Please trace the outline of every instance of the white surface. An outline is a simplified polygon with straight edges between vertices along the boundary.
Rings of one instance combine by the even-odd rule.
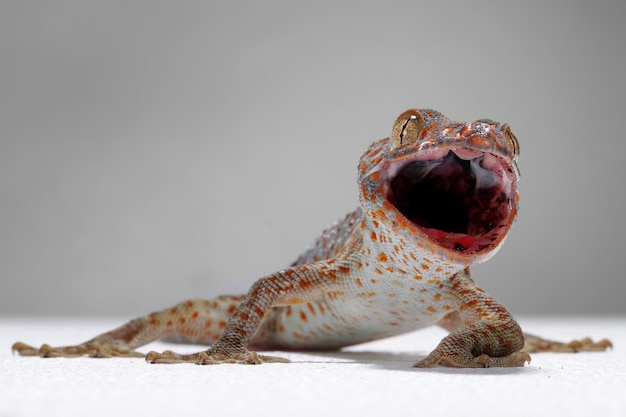
[[[122,322],[117,320],[88,320],[0,319],[0,416],[175,416],[198,415],[225,416],[399,416],[582,416],[624,416],[626,411],[626,317],[585,319],[521,319],[522,326],[530,332],[562,340],[589,335],[595,338],[609,337],[615,344],[614,350],[604,353],[556,354],[534,354],[532,363],[524,368],[463,370],[442,368],[420,371],[410,365],[428,353],[445,334],[441,329],[431,328],[400,337],[353,347],[343,352],[317,353],[279,353],[294,361],[290,364],[197,366],[193,365],[150,365],[139,359],[45,359],[11,356],[10,345],[17,340],[32,343],[70,344],[89,338]],[[144,350],[162,350],[173,346],[155,342]],[[197,346],[179,346],[173,350],[196,351]]]

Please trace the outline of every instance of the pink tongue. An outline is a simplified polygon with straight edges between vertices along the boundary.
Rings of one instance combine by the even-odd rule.
[[[475,242],[475,238],[469,235],[461,233],[449,233],[437,229],[425,228],[425,231],[427,235],[431,240],[436,241],[443,246],[449,248],[454,248],[459,245],[466,249],[474,246]]]

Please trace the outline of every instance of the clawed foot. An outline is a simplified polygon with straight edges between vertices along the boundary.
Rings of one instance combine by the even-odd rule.
[[[21,342],[17,342],[12,346],[12,350],[22,356],[39,356],[43,358],[62,357],[77,357],[86,356],[96,358],[123,357],[145,357],[142,353],[120,346],[116,346],[116,344],[103,345],[93,342],[87,342],[79,345],[62,347],[55,347],[45,344],[38,348],[36,348]]]
[[[440,365],[459,368],[476,368],[499,367],[521,367],[530,362],[531,358],[529,354],[524,352],[516,352],[510,355],[501,357],[491,357],[485,354],[475,357],[469,354],[455,353],[444,353],[437,349],[430,353],[427,357],[412,366],[419,368],[431,368]]]
[[[151,351],[146,356],[146,361],[153,364],[191,363],[201,365],[209,365],[227,363],[247,364],[276,363],[287,363],[291,361],[283,358],[263,355],[260,355],[255,352],[244,351],[235,353],[229,352],[215,352],[210,349],[207,351],[191,354],[178,354],[169,350],[162,353]]]
[[[568,343],[558,342],[545,339],[529,334],[524,334],[525,342],[523,350],[525,352],[564,352],[568,353],[582,352],[605,351],[613,346],[609,340],[605,339],[595,342],[591,338],[586,338],[579,340],[574,340]]]

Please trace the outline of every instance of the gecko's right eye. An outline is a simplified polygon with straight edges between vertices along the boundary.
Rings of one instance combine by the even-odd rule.
[[[391,143],[393,148],[396,149],[415,142],[418,140],[425,123],[424,117],[419,110],[411,109],[402,113],[396,120],[392,128]]]

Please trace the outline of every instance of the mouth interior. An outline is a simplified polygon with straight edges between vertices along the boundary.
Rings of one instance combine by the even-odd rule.
[[[513,187],[502,166],[493,155],[485,154],[469,159],[460,158],[454,151],[450,150],[441,158],[434,160],[415,160],[402,167],[390,182],[390,191],[388,198],[404,216],[426,233],[429,238],[445,248],[460,252],[473,253],[497,245],[510,226],[509,221],[512,210],[512,191]]]

